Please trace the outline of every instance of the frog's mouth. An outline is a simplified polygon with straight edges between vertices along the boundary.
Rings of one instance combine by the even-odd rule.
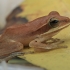
[[[58,33],[58,32],[67,27],[70,25],[70,23],[64,25],[63,26],[50,29],[49,31],[42,34],[40,35],[43,36],[54,34]]]

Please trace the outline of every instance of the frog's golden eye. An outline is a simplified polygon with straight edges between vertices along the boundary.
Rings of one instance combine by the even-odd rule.
[[[57,27],[59,22],[59,20],[55,18],[51,18],[49,22],[49,25],[54,28],[55,27]]]

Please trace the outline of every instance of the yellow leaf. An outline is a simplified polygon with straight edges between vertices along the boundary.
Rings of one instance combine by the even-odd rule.
[[[39,66],[43,67],[49,70],[69,70],[70,68],[70,33],[69,35],[70,31],[70,25],[69,27],[63,30],[57,35],[56,34],[56,38],[59,38],[65,41],[64,45],[65,44],[69,47],[67,48],[57,49],[52,51],[40,53],[33,54],[23,55],[25,56],[21,56],[19,57],[25,59],[31,63],[32,63]],[[28,51],[26,52],[30,51],[30,49],[26,49],[28,50],[22,50],[24,51]],[[32,51],[33,50],[31,50],[31,51]]]
[[[69,8],[70,10],[70,8],[66,6],[66,3],[62,0],[24,0],[26,1],[22,3],[21,6],[22,7],[24,11],[16,16],[26,17],[31,21],[32,20],[39,17],[46,15],[50,12],[53,11],[57,11],[62,15],[69,16],[70,14]],[[66,1],[67,1],[68,0],[66,0]]]
[[[23,55],[25,56],[20,56],[20,58],[25,59],[31,63],[32,63],[39,66],[46,68],[48,70],[70,70],[70,25],[69,27],[65,29],[60,32],[55,36],[53,37],[56,38],[61,38],[59,39],[66,41],[63,43],[69,47],[67,48],[58,49],[47,52],[33,54]],[[24,12],[21,13],[17,16],[23,16],[21,17],[26,16],[30,21],[38,17],[46,15],[51,11],[58,11],[61,15],[70,16],[70,9],[69,11],[70,1],[68,0],[25,0],[25,2],[21,5],[25,7],[22,8],[24,8]],[[32,49],[27,49],[22,51],[31,51],[29,50],[33,51],[33,49],[31,50]]]

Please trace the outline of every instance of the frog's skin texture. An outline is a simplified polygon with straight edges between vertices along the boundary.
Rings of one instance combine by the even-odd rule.
[[[57,46],[59,45],[58,44],[62,43],[63,41],[58,40],[60,39],[52,39],[52,37],[58,33],[58,32],[67,27],[70,25],[70,19],[68,17],[60,16],[60,14],[58,12],[54,11],[51,12],[46,16],[41,17],[36,19],[32,21],[27,23],[28,24],[23,24],[11,26],[7,28],[1,36],[0,39],[0,57],[2,58],[7,56],[5,55],[8,55],[14,52],[20,51],[20,50],[24,49],[24,46],[28,46],[36,48],[36,50],[39,49],[52,49],[61,48]],[[43,43],[46,41],[49,41],[47,40],[51,40],[54,42],[47,42],[47,44]]]

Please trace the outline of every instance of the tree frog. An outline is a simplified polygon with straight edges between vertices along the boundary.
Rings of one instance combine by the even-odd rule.
[[[54,49],[62,47],[63,46],[59,46],[57,45],[64,42],[59,39],[53,39],[52,37],[58,33],[63,29],[69,26],[70,24],[70,19],[68,17],[62,16],[56,11],[53,11],[51,12],[46,16],[41,17],[29,22],[25,24],[15,25],[8,27],[1,36],[0,39],[0,58],[3,58],[13,53],[14,56],[14,53],[20,52],[20,50],[25,49],[25,47],[29,45],[30,47],[34,47],[36,52],[37,49],[45,50],[46,48],[46,50],[50,49]],[[51,40],[53,42],[48,42]],[[46,44],[45,42],[46,40]]]

